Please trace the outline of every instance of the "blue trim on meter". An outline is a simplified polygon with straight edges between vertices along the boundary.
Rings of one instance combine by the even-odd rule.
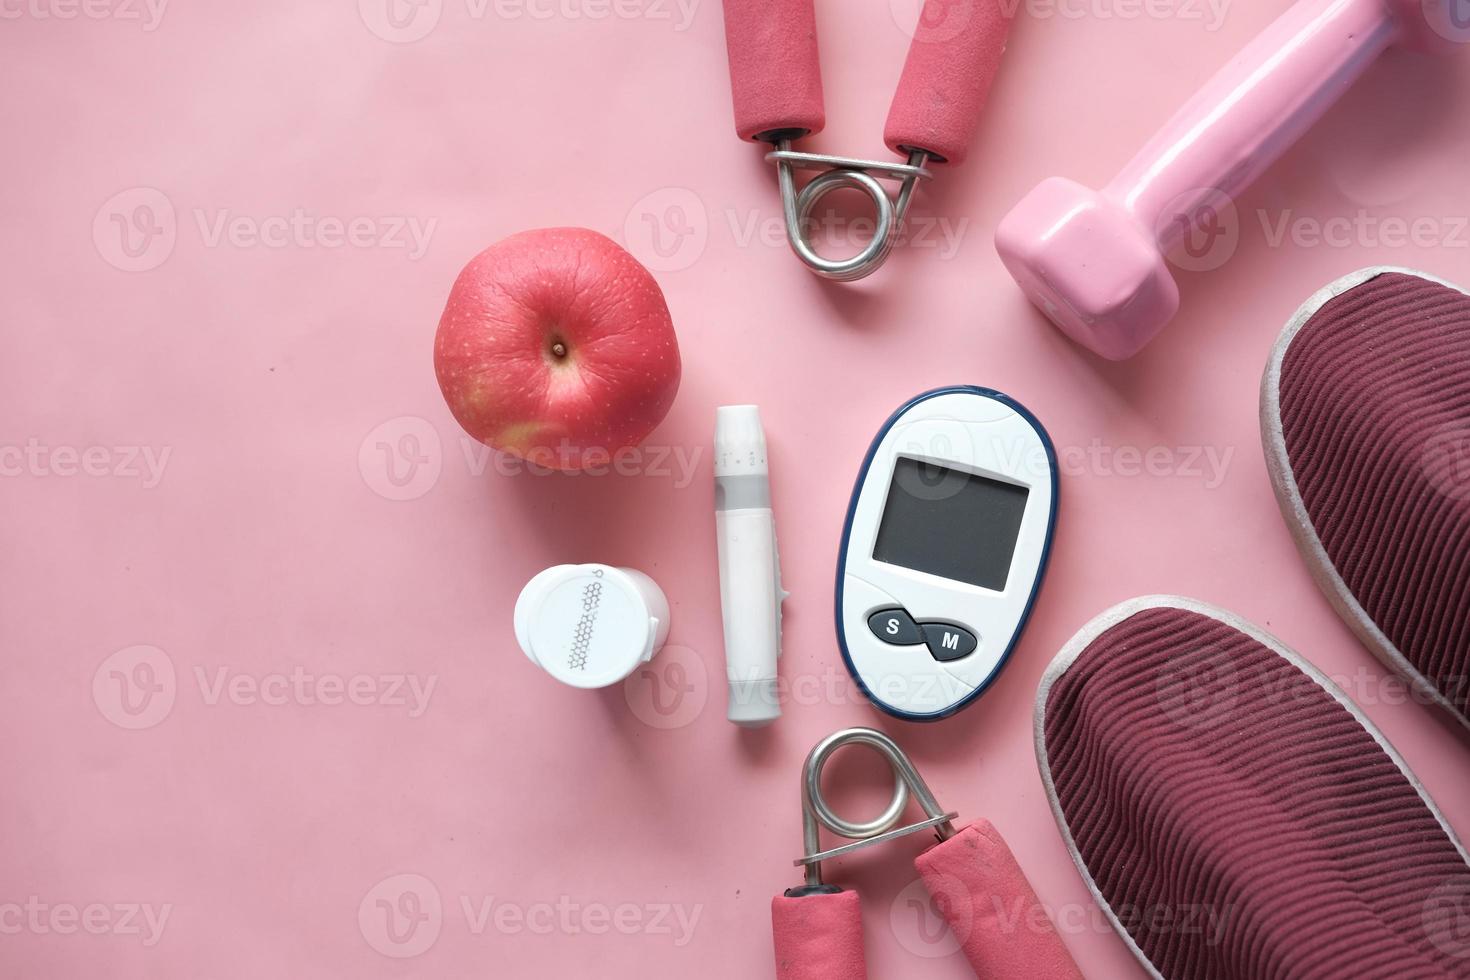
[[[1006,665],[1029,619],[1048,566],[1059,500],[1058,466],[1052,441],[1039,420],[1023,405],[1003,393],[983,387],[962,385],[936,389],[917,395],[894,412],[886,421],[873,440],[865,456],[856,481],[844,523],[837,567],[835,616],[838,645],[847,670],[871,704],[890,716],[903,720],[924,722],[937,721],[952,716],[973,702],[990,687]],[[1046,452],[1051,479],[1051,501],[1041,558],[1026,605],[1003,654],[986,680],[963,700],[940,712],[921,714],[906,712],[889,706],[871,692],[854,666],[849,653],[843,619],[844,582],[850,537],[859,498],[878,448],[895,423],[915,406],[929,399],[950,394],[971,394],[1001,402],[1026,420],[1038,435]]]

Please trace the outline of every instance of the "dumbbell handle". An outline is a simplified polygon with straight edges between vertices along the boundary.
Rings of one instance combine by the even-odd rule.
[[[1385,49],[1405,35],[1398,14],[1388,5],[1394,0],[1300,0],[1225,66],[1145,146],[1102,193],[1152,230],[1167,250],[1185,233],[1201,202],[1220,195],[1233,199],[1310,127]]]

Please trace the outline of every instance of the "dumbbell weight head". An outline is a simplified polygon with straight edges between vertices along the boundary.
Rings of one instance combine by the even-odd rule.
[[[1071,338],[1106,358],[1122,361],[1141,350],[1179,310],[1179,292],[1153,228],[1146,227],[1112,200],[1080,184],[1060,177],[1043,181],[1006,216],[996,231],[996,244],[1002,260],[1029,298]]]

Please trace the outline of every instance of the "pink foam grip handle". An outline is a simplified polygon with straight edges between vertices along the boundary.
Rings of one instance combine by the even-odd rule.
[[[902,155],[912,149],[924,150],[948,163],[957,164],[964,160],[1004,52],[1013,17],[1005,11],[1009,5],[991,0],[925,0],[885,127],[885,144]]]
[[[914,862],[938,908],[980,980],[1026,977],[1030,980],[1082,980],[1082,975],[1007,844],[990,823],[981,819],[918,857]]]
[[[862,925],[860,898],[856,891],[845,890],[832,894],[814,894],[802,897],[777,896],[772,903],[772,914],[777,980],[867,980]]]
[[[826,125],[818,55],[814,0],[723,0],[723,12],[737,132],[743,140],[757,141],[780,134],[793,137],[818,132]]]

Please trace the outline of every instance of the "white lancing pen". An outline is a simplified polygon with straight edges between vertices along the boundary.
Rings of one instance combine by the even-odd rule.
[[[771,499],[765,438],[757,405],[736,405],[717,408],[714,444],[715,505],[718,555],[729,698],[728,719],[735,724],[750,728],[767,726],[780,717],[777,664],[780,653],[781,604],[787,593],[782,589]]]

